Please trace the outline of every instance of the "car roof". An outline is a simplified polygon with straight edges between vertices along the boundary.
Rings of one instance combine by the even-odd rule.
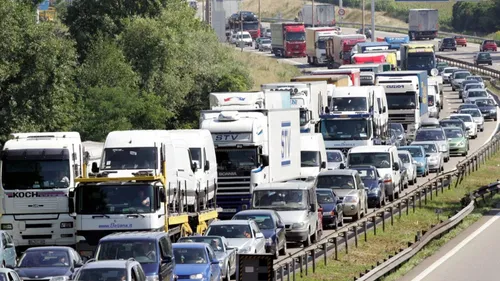
[[[411,143],[413,144],[411,145],[427,144],[433,144],[437,146],[439,145],[434,141],[415,141]]]
[[[107,268],[115,268],[126,269],[128,265],[129,264],[135,262],[133,263],[137,262],[134,260],[128,259],[130,260],[103,260],[87,262],[83,267],[82,270],[86,269]]]
[[[146,240],[150,239],[152,240],[156,240],[164,236],[168,236],[168,233],[163,232],[145,231],[140,231],[136,232],[119,232],[110,234],[100,239],[100,241],[104,241],[127,240]]]
[[[273,210],[257,209],[252,209],[248,210],[244,210],[237,213],[234,215],[245,214],[254,214],[252,215],[259,214],[273,214],[277,211]]]
[[[356,170],[348,169],[337,169],[335,170],[328,170],[320,172],[317,177],[322,176],[343,175],[348,175],[353,176],[358,173]]]
[[[64,246],[43,246],[39,247],[33,247],[26,249],[25,253],[26,252],[34,251],[45,250],[53,250],[53,251],[57,250],[61,251],[60,250],[68,251],[73,250],[73,248]]]
[[[370,165],[356,165],[352,166],[349,166],[349,169],[371,169],[375,170],[378,169],[374,166]]]
[[[174,249],[177,248],[189,248],[193,249],[206,248],[207,246],[207,244],[202,242],[183,242],[181,243],[173,243],[172,245]]]
[[[210,225],[210,226],[217,225],[247,225],[250,223],[249,220],[221,220],[217,221],[213,221]]]

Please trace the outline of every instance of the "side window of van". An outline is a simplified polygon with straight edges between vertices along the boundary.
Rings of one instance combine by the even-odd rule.
[[[171,245],[170,241],[165,237],[162,237],[159,242],[160,246],[160,249],[162,258],[164,258],[168,256],[172,256],[172,252]]]

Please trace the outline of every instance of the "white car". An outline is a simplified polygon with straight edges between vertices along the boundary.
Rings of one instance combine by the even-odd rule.
[[[466,80],[472,80],[476,81],[482,85],[482,88],[485,88],[484,81],[481,76],[477,75],[471,75],[466,78]]]
[[[242,31],[244,32],[237,32],[236,35],[236,42],[237,46],[240,46],[241,43],[239,42],[243,42],[245,45],[246,46],[252,46],[253,42],[252,38],[250,33],[246,31]]]
[[[466,92],[465,97],[465,102],[468,103],[473,103],[478,99],[489,98],[490,96],[490,94],[484,89],[470,89]]]
[[[398,150],[398,155],[406,169],[408,177],[408,181],[409,185],[414,185],[417,181],[417,163],[412,157],[410,152],[405,150]]]
[[[432,141],[417,141],[411,143],[411,146],[421,146],[424,148],[426,155],[427,163],[429,171],[433,171],[436,173],[442,172],[444,169],[444,158],[443,154],[439,151],[439,145],[436,143]]]
[[[235,248],[238,254],[266,254],[265,245],[266,240],[264,235],[254,220],[226,220],[222,221],[215,221],[210,224],[204,236],[222,236],[226,238],[230,247]]]
[[[469,76],[471,76],[471,73],[468,71],[464,70],[462,71],[463,70],[454,72],[451,78],[451,81],[452,91],[456,91],[460,89],[462,81],[463,81]]]
[[[484,89],[480,83],[477,83],[473,82],[475,83],[470,83],[464,86],[464,87],[459,93],[459,98],[461,98],[464,103],[468,95],[468,92],[475,89]]]
[[[445,67],[442,72],[443,84],[450,84],[450,77],[453,71],[460,68],[456,67]]]
[[[473,117],[469,114],[454,114],[450,115],[451,120],[452,119],[460,119],[465,123],[466,127],[468,130],[468,136],[473,139],[477,138],[478,132],[477,125],[474,121]]]
[[[463,109],[458,112],[460,114],[467,114],[471,115],[473,119],[476,124],[479,131],[482,132],[484,131],[484,119],[482,114],[480,110],[479,109],[471,108],[465,108],[467,109]]]

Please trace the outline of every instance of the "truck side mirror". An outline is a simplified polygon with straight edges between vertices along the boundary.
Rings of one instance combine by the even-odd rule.
[[[205,161],[204,171],[208,171],[210,168],[210,163],[207,159],[207,161]]]
[[[395,162],[393,164],[393,170],[395,171],[399,171],[400,167],[399,168],[399,163]]]
[[[69,191],[68,196],[69,198],[68,203],[69,213],[71,214],[75,212],[75,208],[74,199],[75,193],[72,189],[72,191]]]
[[[262,165],[264,167],[270,166],[269,165],[269,156],[267,155],[261,155]]]
[[[344,163],[341,163],[339,166],[340,169],[345,169],[346,167]]]
[[[383,110],[382,111],[383,113],[387,112],[387,107],[385,106],[383,106]]]
[[[323,169],[327,168],[326,167],[326,163],[324,160],[321,164],[320,168]]]
[[[192,162],[191,165],[191,170],[194,172],[196,172],[198,168],[198,165],[196,163]]]
[[[422,103],[422,99],[419,95],[419,103]]]
[[[166,197],[165,190],[164,188],[160,188],[159,191],[159,200],[157,201],[164,202],[166,201]]]
[[[99,173],[99,166],[98,168],[97,162],[93,162],[92,165],[91,169],[92,173]]]

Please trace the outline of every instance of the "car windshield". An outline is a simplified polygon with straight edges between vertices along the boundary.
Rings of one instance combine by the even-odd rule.
[[[469,84],[465,86],[464,89],[466,91],[473,89],[481,89],[482,87],[481,85],[477,84]]]
[[[444,72],[445,73],[451,73],[457,68],[447,68],[449,69],[445,69]]]
[[[106,241],[100,242],[97,253],[96,260],[118,260],[122,259],[125,260],[133,258],[137,261],[142,264],[147,263],[153,263],[157,261],[155,243],[151,241],[145,240],[135,240],[131,241],[121,240],[119,241]]]
[[[207,264],[208,262],[208,256],[207,256],[205,248],[199,248],[187,247],[185,248],[179,247],[173,249],[174,256],[176,265],[177,264]]]
[[[327,151],[327,161],[330,162],[343,162],[342,157],[342,153],[339,151]]]
[[[285,40],[288,41],[305,41],[305,32],[287,32],[285,36],[286,36]]]
[[[376,171],[372,169],[354,168],[353,169],[357,171],[359,175],[362,179],[375,179],[376,177]]]
[[[399,158],[400,158],[403,163],[410,163],[410,158],[408,154],[404,153],[398,153]]]
[[[445,140],[445,136],[442,130],[418,130],[415,139],[417,141],[423,141],[434,140],[438,141]]]
[[[425,152],[428,153],[437,153],[438,151],[436,144],[413,144],[416,145],[421,146],[423,147]]]
[[[489,95],[484,91],[472,91],[468,92],[468,97],[486,97]]]
[[[455,74],[455,79],[465,79],[466,77],[472,75],[468,72],[459,72]]]
[[[348,160],[349,166],[362,165],[368,165],[373,166],[380,169],[391,168],[390,158],[390,154],[388,152],[374,153],[369,152],[365,153],[350,153],[348,156]]]
[[[223,246],[222,238],[216,237],[196,236],[190,236],[188,237],[183,237],[179,238],[178,243],[189,243],[193,242],[198,243],[205,243],[211,245],[212,249],[215,251],[219,252],[223,252],[223,249],[222,244]]]
[[[354,179],[352,175],[321,175],[317,177],[317,188],[342,189],[353,189],[355,188]]]
[[[447,138],[460,138],[464,137],[463,133],[461,129],[451,128],[445,128],[445,133]]]
[[[460,112],[460,113],[472,115],[470,116],[474,117],[481,117],[481,114],[479,110],[463,110],[461,111]]]
[[[462,123],[458,122],[448,121],[442,121],[441,123],[440,121],[440,126],[444,128],[449,127],[454,127],[463,128]]]
[[[319,204],[330,204],[334,203],[334,199],[335,199],[331,191],[316,190],[317,198],[317,200]]]
[[[261,230],[262,229],[275,229],[276,225],[271,215],[265,214],[237,214],[231,219],[242,220],[246,220],[251,219],[255,221]]]
[[[463,104],[461,105],[460,105],[458,109],[459,111],[464,109],[473,108],[477,108],[477,105],[473,104]]]
[[[423,151],[419,148],[413,147],[407,147],[409,148],[404,148],[404,150],[409,151],[412,157],[422,157],[425,155],[421,152]]]
[[[19,267],[23,268],[34,267],[69,267],[70,263],[68,252],[64,250],[33,250],[25,252],[19,263]]]
[[[116,280],[118,281],[123,280],[127,280],[127,272],[125,268],[85,268],[79,271],[79,275],[76,279],[79,281],[101,281]]]
[[[475,101],[475,104],[478,106],[484,106],[491,105],[495,105],[495,104],[494,100],[490,99],[479,99]]]
[[[455,119],[460,119],[464,122],[473,122],[472,117],[468,115],[453,115],[451,116],[450,117],[450,118]]]
[[[391,123],[390,126],[390,128],[394,130],[399,134],[400,134],[404,133],[404,129],[402,125],[398,123]]]
[[[273,190],[264,190],[254,191],[253,198],[253,207],[257,208],[279,210],[304,210],[308,209],[307,198],[307,190],[290,189],[292,190],[281,190],[277,191]]]
[[[320,152],[318,151],[301,151],[301,167],[319,167],[320,165]]]
[[[237,238],[250,238],[252,237],[251,233],[251,229],[249,225],[245,224],[238,224],[232,225],[230,221],[225,225],[210,225],[206,233],[207,236],[222,236],[228,239]]]
[[[366,140],[370,138],[372,134],[372,125],[371,120],[367,119],[321,119],[320,124],[321,131],[324,140]]]
[[[263,39],[262,41],[261,39],[261,44],[271,44],[271,40],[267,39]]]

